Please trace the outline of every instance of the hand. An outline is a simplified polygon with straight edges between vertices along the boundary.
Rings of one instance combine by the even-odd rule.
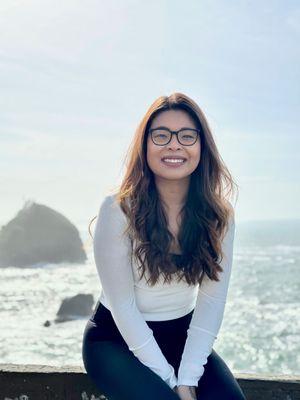
[[[180,386],[175,386],[173,390],[177,393],[181,400],[197,400],[196,391],[196,387],[194,386],[178,385]]]

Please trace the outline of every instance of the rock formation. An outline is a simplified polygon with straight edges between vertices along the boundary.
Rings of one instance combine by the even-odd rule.
[[[14,266],[18,267],[22,267],[39,264],[58,263],[66,262],[71,263],[84,263],[87,259],[79,233],[76,227],[65,217],[60,213],[44,205],[36,203],[31,201],[27,201],[24,206],[17,214],[14,218],[1,228],[0,233],[0,267]]]
[[[90,316],[92,312],[92,308],[94,301],[93,295],[89,294],[78,294],[69,298],[65,298],[62,303],[57,313],[57,316],[54,322],[63,322],[82,317]]]

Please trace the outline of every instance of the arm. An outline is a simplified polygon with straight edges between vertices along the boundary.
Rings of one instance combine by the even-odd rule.
[[[121,237],[126,224],[126,217],[118,204],[114,200],[114,196],[106,196],[101,204],[95,229],[93,246],[95,261],[98,273],[105,296],[108,300],[113,318],[121,334],[129,348],[140,361],[158,375],[172,388],[177,385],[177,380],[173,366],[168,363],[153,335],[153,331],[150,329],[141,313],[137,307],[135,299],[133,271],[131,265],[131,253],[130,239],[126,236]]]
[[[205,365],[212,350],[213,344],[218,334],[222,322],[228,289],[232,266],[233,254],[233,246],[235,231],[235,226],[234,211],[232,208],[232,214],[229,221],[229,228],[223,239],[222,246],[224,257],[220,264],[224,271],[219,274],[219,282],[210,280],[206,275],[199,289],[196,303],[193,315],[191,320],[185,345],[178,373],[178,385],[197,386],[199,380],[203,374]]]

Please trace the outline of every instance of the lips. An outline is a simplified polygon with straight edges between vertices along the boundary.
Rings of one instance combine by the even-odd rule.
[[[177,157],[174,156],[170,157],[163,157],[161,160],[162,163],[169,168],[180,168],[187,160],[186,158],[182,157]]]
[[[182,157],[169,156],[169,157],[166,156],[161,159],[163,161],[167,159],[176,160],[181,160],[186,161],[186,158]]]

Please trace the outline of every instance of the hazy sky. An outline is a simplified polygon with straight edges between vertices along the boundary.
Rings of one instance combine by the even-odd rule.
[[[299,153],[300,102],[299,98],[300,6],[298,1],[176,1],[126,1],[28,0],[24,1],[2,0],[0,4],[0,76],[1,82],[0,145],[1,223],[5,223],[17,213],[27,198],[50,206],[61,212],[77,224],[84,225],[98,212],[98,207],[104,193],[119,182],[122,174],[122,161],[137,125],[151,103],[160,95],[168,95],[175,91],[184,92],[195,100],[206,114],[222,157],[240,188],[236,211],[236,220],[300,218]]]

